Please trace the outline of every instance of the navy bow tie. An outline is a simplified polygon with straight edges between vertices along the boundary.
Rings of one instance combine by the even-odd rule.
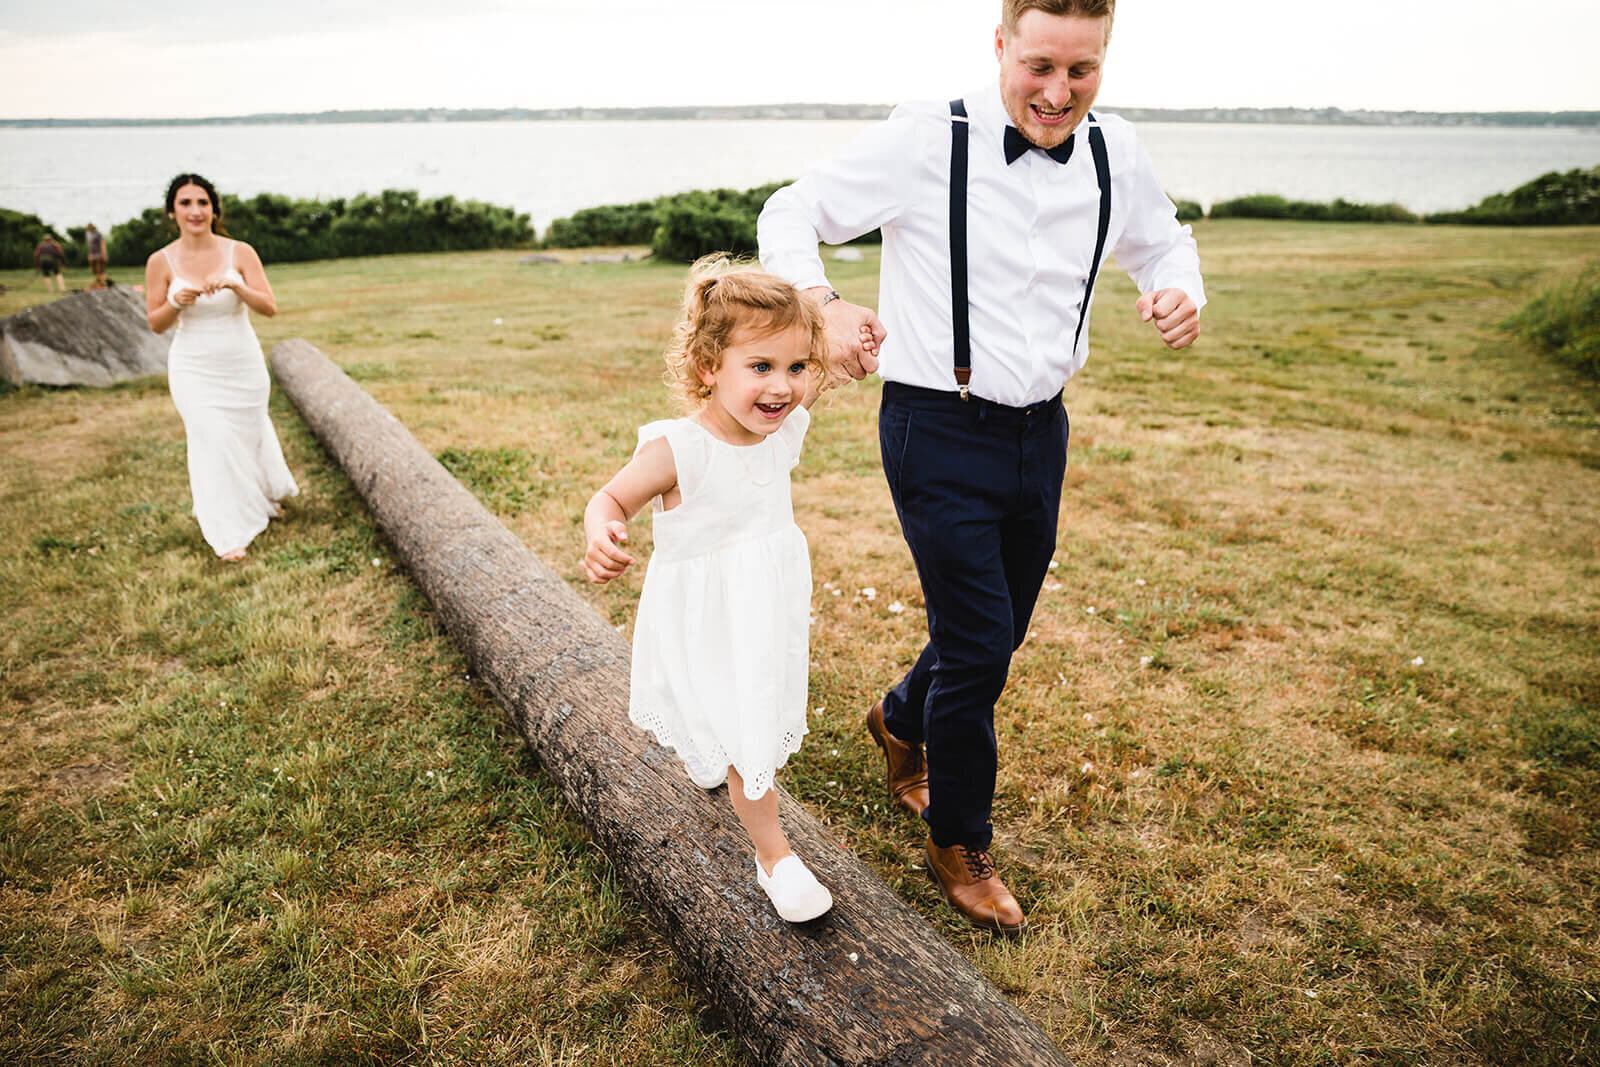
[[[1029,141],[1013,126],[1008,125],[1004,132],[1004,148],[1007,165],[1013,163],[1030,149],[1037,149],[1043,151],[1059,164],[1067,163],[1072,154],[1075,137],[1071,136],[1061,144],[1053,148],[1043,149]]]

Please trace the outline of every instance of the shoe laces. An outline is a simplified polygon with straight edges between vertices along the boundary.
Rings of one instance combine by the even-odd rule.
[[[970,873],[976,881],[988,880],[994,873],[994,867],[989,854],[986,850],[970,849],[964,846],[957,846]]]

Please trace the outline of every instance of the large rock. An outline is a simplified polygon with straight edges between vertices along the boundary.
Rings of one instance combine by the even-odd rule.
[[[0,322],[0,377],[17,384],[106,386],[122,381],[165,373],[171,334],[153,335],[148,326],[144,304],[139,295],[126,287],[82,291],[42,306],[28,308]]]

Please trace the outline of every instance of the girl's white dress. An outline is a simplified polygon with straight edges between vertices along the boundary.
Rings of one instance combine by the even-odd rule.
[[[687,762],[707,769],[733,766],[744,780],[746,796],[757,800],[771,788],[775,772],[800,746],[806,727],[811,572],[806,539],[793,520],[789,480],[809,424],[809,411],[797,406],[777,431],[753,446],[736,446],[723,442],[691,419],[654,422],[639,429],[639,445],[663,436],[672,449],[682,501],[671,510],[662,510],[660,498],[652,502],[654,545],[638,607],[632,657],[630,719]]]
[[[205,540],[219,556],[246,547],[279,512],[277,501],[299,493],[268,416],[269,380],[261,347],[241,299],[229,288],[198,297],[191,306],[181,309],[167,358],[170,394],[185,426],[193,510]],[[167,295],[199,285],[180,277],[169,255],[172,276]],[[233,264],[235,242],[228,242],[228,274],[243,281]]]

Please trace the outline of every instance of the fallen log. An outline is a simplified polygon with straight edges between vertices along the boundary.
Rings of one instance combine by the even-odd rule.
[[[440,619],[643,906],[754,1061],[774,1065],[1059,1065],[1069,1063],[1044,1034],[794,800],[780,791],[780,814],[795,849],[833,891],[836,907],[813,923],[793,927],[777,917],[753,879],[753,853],[724,795],[708,796],[688,782],[676,758],[626,721],[630,652],[624,640],[433,459],[401,424],[315,348],[301,339],[275,345],[270,360],[278,384],[351,480]]]

